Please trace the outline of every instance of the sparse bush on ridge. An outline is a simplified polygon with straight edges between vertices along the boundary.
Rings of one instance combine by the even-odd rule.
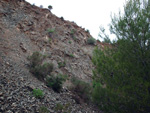
[[[91,32],[87,29],[86,32],[89,33]]]
[[[74,29],[72,29],[70,33],[70,34],[73,39],[73,40],[77,40],[77,38],[75,36],[76,30]]]
[[[88,38],[87,40],[87,44],[93,45],[97,42],[96,41],[95,39],[91,37],[92,38]]]
[[[64,21],[64,18],[62,17],[59,18],[63,21]]]
[[[53,8],[50,4],[48,7],[49,10],[52,10]]]

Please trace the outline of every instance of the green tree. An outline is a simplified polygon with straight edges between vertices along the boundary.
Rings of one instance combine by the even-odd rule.
[[[107,112],[130,113],[146,113],[150,112],[150,1],[142,0],[144,1],[138,0],[129,0],[125,5],[123,14],[119,13],[119,16],[114,15],[114,17],[112,17],[112,21],[110,25],[110,29],[111,33],[115,34],[117,38],[117,41],[113,42],[111,47],[106,47],[103,51],[97,48],[93,54],[93,62],[96,68],[93,72],[94,74],[94,79],[93,84],[94,88],[93,93],[93,98],[100,107]]]
[[[104,27],[101,26],[100,29],[99,37],[104,41],[101,42],[106,43],[111,43],[111,39],[110,41],[109,35],[106,34],[105,31]]]

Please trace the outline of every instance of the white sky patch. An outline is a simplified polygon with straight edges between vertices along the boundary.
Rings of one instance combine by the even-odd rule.
[[[125,0],[25,0],[32,4],[34,3],[38,6],[43,5],[45,9],[46,8],[50,5],[53,6],[52,12],[59,17],[64,17],[65,20],[74,21],[78,25],[83,27],[84,28],[89,30],[91,34],[94,38],[98,39],[98,35],[100,30],[99,27],[99,26],[103,25],[105,29],[106,27],[106,31],[109,35],[109,29],[108,25],[111,21],[110,15],[115,13],[118,14],[119,10],[123,11],[123,6],[125,2]],[[111,36],[110,37],[111,39]]]

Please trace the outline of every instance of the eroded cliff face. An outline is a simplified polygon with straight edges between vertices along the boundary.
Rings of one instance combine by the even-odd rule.
[[[40,106],[46,106],[52,112],[56,112],[54,109],[57,103],[61,103],[64,105],[69,105],[68,110],[69,108],[70,112],[77,113],[77,112],[81,113],[88,112],[86,113],[98,112],[93,107],[85,105],[78,105],[72,98],[72,93],[67,90],[59,94],[54,92],[50,89],[42,82],[38,80],[29,72],[28,65],[29,63],[27,59],[33,52],[38,51],[48,56],[45,62],[50,62],[54,64],[53,74],[59,74],[59,73],[68,75],[70,77],[77,77],[87,82],[91,83],[93,65],[91,61],[92,53],[93,48],[94,50],[94,45],[88,45],[86,42],[88,38],[93,37],[82,28],[72,22],[67,21],[62,18],[59,18],[53,14],[47,9],[43,9],[36,6],[31,5],[23,0],[0,0],[0,63],[0,112],[38,112]],[[44,99],[40,100],[35,99],[31,95],[31,89],[38,88],[43,90],[46,95]],[[65,66],[60,68],[58,62],[65,62]],[[64,86],[65,88],[69,84],[69,80]]]
[[[50,56],[48,60],[49,60],[55,64],[55,70],[59,72],[64,71],[71,76],[76,76],[80,78],[87,78],[92,76],[92,64],[90,58],[91,57],[89,52],[88,51],[89,47],[86,43],[87,38],[93,37],[82,28],[76,25],[75,23],[63,20],[57,17],[53,14],[47,9],[44,9],[33,6],[25,2],[16,1],[5,1],[1,0],[1,28],[3,32],[2,34],[1,32],[2,37],[6,37],[5,38],[4,40],[8,40],[10,42],[3,43],[3,45],[11,49],[8,49],[8,53],[21,56],[22,57],[26,57],[35,51],[39,51]],[[58,69],[57,66],[58,67],[57,63],[66,60],[66,67],[62,69]],[[48,29],[50,30],[54,30],[54,32],[52,33],[48,33]],[[72,54],[75,57],[71,58],[68,56]]]

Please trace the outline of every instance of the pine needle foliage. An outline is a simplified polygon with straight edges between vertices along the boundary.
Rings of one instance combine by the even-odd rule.
[[[97,48],[95,50],[93,54],[93,62],[96,68],[93,72],[94,73],[93,84],[94,89],[93,92],[93,100],[98,104],[100,108],[106,112],[123,113],[146,113],[150,112],[150,1],[142,0],[144,1],[138,0],[129,0],[125,5],[123,14],[119,13],[118,18],[115,14],[113,18],[112,16],[112,21],[110,25],[110,29],[111,33],[116,34],[117,40],[112,44],[112,48],[105,48],[103,51]]]

